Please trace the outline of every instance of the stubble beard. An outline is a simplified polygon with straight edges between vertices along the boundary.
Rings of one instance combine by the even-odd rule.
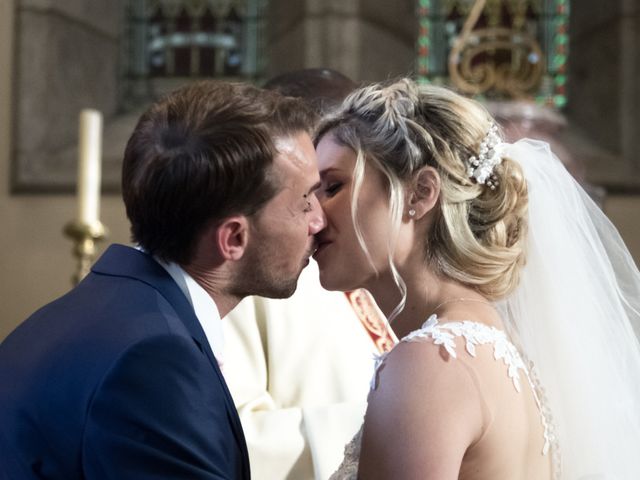
[[[253,249],[245,253],[242,264],[234,279],[231,293],[241,298],[251,295],[256,295],[269,298],[282,299],[291,297],[296,290],[299,277],[304,267],[304,260],[301,261],[298,271],[294,274],[286,274],[276,268],[277,263],[272,260],[279,254],[268,249]]]

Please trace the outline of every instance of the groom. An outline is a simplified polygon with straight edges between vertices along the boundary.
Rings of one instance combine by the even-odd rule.
[[[312,120],[301,101],[245,85],[206,81],[183,89],[154,104],[141,118],[126,147],[123,166],[123,196],[136,248],[112,244],[97,262],[90,273],[74,290],[35,313],[14,331],[0,346],[0,478],[30,479],[131,478],[250,479],[248,455],[239,418],[221,372],[221,319],[245,296],[253,294],[279,298],[290,296],[315,246],[314,235],[324,228],[325,220],[314,193],[319,181],[313,146],[309,137]]]

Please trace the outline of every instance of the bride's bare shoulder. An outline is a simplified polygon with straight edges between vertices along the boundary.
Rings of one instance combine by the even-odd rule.
[[[401,466],[402,471],[407,472],[406,478],[423,478],[424,472],[430,472],[433,478],[445,479],[457,477],[462,459],[467,448],[481,437],[485,420],[485,414],[476,383],[465,362],[461,362],[449,354],[445,348],[432,342],[419,342],[403,341],[388,354],[378,371],[377,384],[370,394],[363,434],[362,449],[360,465],[373,471],[362,472],[364,478],[394,478],[378,474],[385,471],[390,473]]]

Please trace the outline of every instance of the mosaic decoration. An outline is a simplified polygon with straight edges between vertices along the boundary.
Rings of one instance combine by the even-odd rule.
[[[560,109],[566,105],[569,5],[569,0],[417,0],[418,28],[416,71],[419,82],[451,85],[460,91],[480,98],[499,99],[535,99],[537,103]]]

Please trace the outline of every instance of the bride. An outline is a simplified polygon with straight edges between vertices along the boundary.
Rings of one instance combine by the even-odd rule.
[[[333,479],[619,479],[640,479],[640,348],[631,325],[640,325],[640,274],[616,231],[543,143],[529,140],[505,145],[492,118],[481,105],[438,86],[419,86],[405,78],[392,84],[366,86],[347,97],[340,110],[320,124],[316,144],[322,186],[319,197],[327,218],[327,228],[319,234],[316,258],[323,287],[332,290],[369,289],[402,341],[378,359],[363,427],[346,449],[345,459]]]

